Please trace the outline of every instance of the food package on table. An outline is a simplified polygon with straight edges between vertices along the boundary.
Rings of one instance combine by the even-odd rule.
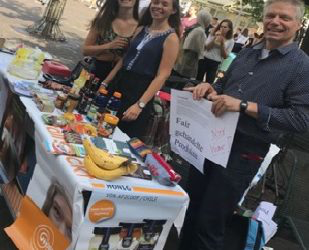
[[[134,137],[135,138],[130,139],[128,142],[130,149],[134,155],[135,155],[140,158],[140,159],[144,161],[145,160],[147,155],[152,153],[152,150],[148,147],[139,139]]]
[[[72,130],[77,133],[79,134],[83,134],[88,135],[94,137],[98,136],[97,135],[97,128],[93,126],[89,123],[79,122],[74,122],[76,123],[72,123],[69,125],[71,129]]]
[[[43,122],[47,125],[59,127],[63,127],[67,125],[67,121],[61,116],[57,116],[48,114],[43,114],[42,117]]]
[[[38,108],[41,112],[46,112],[51,113],[53,112],[55,108],[53,100],[50,99],[49,96],[48,96],[44,94],[34,94],[33,97],[33,99],[36,104]]]
[[[48,74],[56,76],[60,76],[68,78],[71,74],[71,70],[65,65],[57,61],[51,60],[46,60],[43,65],[42,70],[42,71],[44,74]]]
[[[38,79],[39,76],[41,71],[43,61],[45,57],[44,53],[39,49],[23,48],[19,48],[16,53],[15,57],[11,62],[8,67],[8,72],[13,75],[19,77],[23,79],[33,80]]]
[[[73,131],[64,131],[64,137],[66,142],[68,143],[79,144],[83,144],[81,135]]]
[[[145,162],[146,165],[150,171],[152,175],[160,184],[168,186],[172,186],[179,182],[181,180],[181,176],[173,170],[173,169],[159,154],[153,153],[151,154],[147,154]]]
[[[61,141],[55,140],[51,141],[53,142],[45,142],[45,147],[47,151],[48,152],[49,152],[56,155],[69,155],[81,157],[85,157],[85,151],[83,146],[78,144],[69,143],[65,143]]]
[[[80,122],[83,121],[83,118],[81,114],[75,114],[66,112],[66,113],[63,114],[64,119],[67,120],[68,123]]]
[[[86,152],[86,156],[84,160],[84,165],[88,173],[93,176],[97,178],[110,181],[118,178],[122,176],[134,173],[138,168],[137,164],[131,162],[128,158],[121,156],[111,154],[106,151],[96,147],[89,139],[85,139],[83,142],[84,147]]]

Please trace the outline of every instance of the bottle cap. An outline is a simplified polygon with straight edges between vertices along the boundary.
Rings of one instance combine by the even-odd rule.
[[[104,95],[108,95],[108,91],[103,87],[100,87],[99,92],[99,93]]]
[[[123,95],[119,92],[114,92],[113,96],[120,99],[122,96]]]
[[[104,115],[104,121],[112,125],[116,126],[118,124],[119,120],[119,118],[113,115],[107,113],[107,114]]]

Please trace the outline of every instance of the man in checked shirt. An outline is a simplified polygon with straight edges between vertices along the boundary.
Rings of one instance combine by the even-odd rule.
[[[216,117],[228,112],[241,112],[235,135],[227,169],[217,165],[205,159],[204,175],[191,166],[188,184],[188,191],[190,198],[190,202],[185,221],[180,246],[180,250],[217,250],[222,249],[226,222],[235,209],[245,190],[258,170],[264,157],[269,149],[270,143],[277,143],[280,133],[289,132],[306,132],[309,128],[309,58],[298,46],[293,40],[297,31],[301,26],[301,21],[304,14],[304,3],[299,0],[269,0],[265,3],[263,20],[265,37],[264,41],[252,48],[244,49],[240,52],[230,67],[225,76],[212,86],[206,82],[186,90],[193,92],[193,98],[198,100],[204,97],[213,102],[212,111]]]

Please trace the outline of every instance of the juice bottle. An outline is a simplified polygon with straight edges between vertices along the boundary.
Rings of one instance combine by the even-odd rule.
[[[113,115],[116,116],[121,106],[121,100],[122,94],[119,92],[114,92],[113,96],[112,96],[108,102],[107,106],[106,107],[105,112]]]
[[[95,99],[96,104],[98,107],[98,111],[99,113],[103,113],[104,112],[109,100],[108,93],[109,92],[105,89],[100,87],[99,92]]]

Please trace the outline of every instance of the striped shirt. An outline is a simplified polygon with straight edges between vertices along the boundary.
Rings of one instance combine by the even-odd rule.
[[[225,77],[216,82],[214,86],[218,94],[225,94],[242,100],[254,102],[258,104],[258,119],[255,119],[245,114],[241,114],[237,129],[240,133],[255,138],[260,141],[270,143],[278,143],[279,135],[285,132],[303,132],[308,131],[309,127],[309,58],[303,51],[299,49],[296,43],[289,44],[286,47],[275,49],[269,52],[264,49],[264,44],[262,43],[252,48],[243,49],[232,63],[225,76]]]

